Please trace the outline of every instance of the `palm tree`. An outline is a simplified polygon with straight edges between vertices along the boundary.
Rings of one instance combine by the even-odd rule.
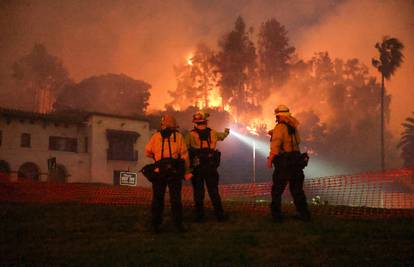
[[[414,166],[414,117],[408,117],[402,125],[405,129],[404,130],[401,134],[401,138],[400,142],[397,147],[402,149],[401,155],[404,161],[404,165],[405,167]]]
[[[381,74],[381,169],[384,170],[385,168],[384,141],[384,94],[385,96],[384,79],[389,80],[396,70],[402,63],[404,57],[402,53],[404,46],[398,39],[385,36],[381,43],[376,43],[375,47],[379,53],[379,59],[372,58],[372,62],[373,66],[378,69]]]

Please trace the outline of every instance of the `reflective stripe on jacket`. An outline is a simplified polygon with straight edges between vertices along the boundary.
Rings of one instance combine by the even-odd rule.
[[[190,164],[189,157],[187,149],[184,138],[181,133],[177,132],[175,134],[175,142],[174,139],[174,133],[171,134],[169,138],[171,146],[172,158],[178,159],[179,158],[184,159],[185,161],[186,172],[190,172]],[[162,153],[162,137],[160,132],[155,132],[152,136],[150,140],[145,147],[145,151],[147,156],[152,158],[156,161],[160,160]],[[168,137],[164,141],[163,157],[166,158],[170,157],[169,147],[168,142]]]
[[[191,148],[195,149],[199,149],[201,148],[199,135],[196,131],[190,131],[186,136],[186,143],[189,149]],[[210,149],[216,149],[217,143],[217,141],[223,141],[229,134],[230,133],[222,132],[218,132],[212,129],[211,128],[210,135]],[[202,148],[209,148],[208,143],[207,141],[203,141],[202,146]]]

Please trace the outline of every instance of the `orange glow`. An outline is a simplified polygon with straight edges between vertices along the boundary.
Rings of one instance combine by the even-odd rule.
[[[220,95],[218,88],[215,87],[214,89],[210,91],[210,93],[208,97],[209,105],[211,107],[220,107],[222,104],[222,97]]]
[[[251,121],[246,127],[246,128],[250,133],[254,135],[259,136],[259,128],[264,124],[262,120],[256,118],[252,120]]]
[[[186,60],[188,65],[192,66],[193,64],[192,60],[193,62],[193,56],[195,56],[191,53],[187,58]]]
[[[246,129],[252,134],[258,136],[259,134],[257,131],[257,129],[253,127],[247,126]]]

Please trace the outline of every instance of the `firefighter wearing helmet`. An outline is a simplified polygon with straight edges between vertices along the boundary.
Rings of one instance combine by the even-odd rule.
[[[191,180],[193,188],[195,207],[195,222],[205,222],[204,203],[205,192],[204,185],[205,184],[213,206],[214,208],[215,215],[218,221],[225,221],[228,217],[224,212],[218,188],[219,180],[219,175],[217,169],[220,163],[220,158],[221,154],[216,148],[218,141],[222,141],[231,133],[227,127],[224,132],[218,132],[212,129],[207,126],[209,114],[202,111],[198,111],[193,116],[194,129],[190,131],[186,137],[186,140],[189,150],[191,165],[193,172],[193,176]]]
[[[154,178],[151,180],[152,184],[151,224],[154,232],[158,234],[162,220],[162,215],[164,208],[164,199],[166,188],[168,185],[172,213],[177,230],[181,232],[186,230],[183,226],[182,219],[183,215],[181,197],[182,179],[190,180],[192,176],[189,167],[190,163],[187,149],[184,138],[177,130],[178,126],[174,117],[170,115],[166,114],[161,117],[161,125],[160,130],[153,134],[145,148],[146,155],[155,161]]]
[[[298,128],[299,123],[297,119],[292,116],[288,107],[284,105],[280,105],[275,109],[276,125],[271,133],[271,137],[270,152],[267,165],[270,169],[274,165],[273,182],[271,193],[272,197],[271,208],[271,212],[273,219],[277,222],[281,222],[283,219],[281,207],[281,200],[282,194],[288,184],[292,196],[300,219],[304,221],[309,221],[311,217],[308,208],[306,197],[303,189],[304,177],[303,169],[305,165],[301,163],[303,158],[299,148],[300,138]]]

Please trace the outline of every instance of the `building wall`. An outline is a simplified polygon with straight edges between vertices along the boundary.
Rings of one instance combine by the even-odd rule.
[[[95,116],[97,115],[90,117],[89,123],[91,131],[90,138],[91,164],[91,172],[92,182],[112,184],[114,180],[113,175],[114,171],[130,171],[138,173],[138,185],[143,186],[150,186],[149,182],[142,175],[139,171],[142,167],[151,161],[145,157],[145,146],[150,137],[149,122],[119,118],[113,117],[109,118],[104,116]],[[106,134],[107,129],[130,131],[138,132],[140,136],[138,137],[133,149],[138,150],[138,161],[129,161],[107,160],[107,151],[109,144]]]
[[[149,122],[108,116],[93,115],[82,125],[68,125],[51,123],[47,123],[37,120],[31,122],[28,120],[12,119],[9,123],[4,119],[0,119],[0,129],[2,132],[2,143],[0,147],[0,160],[6,161],[10,166],[12,179],[17,180],[17,172],[22,164],[26,162],[31,162],[37,165],[41,173],[40,181],[47,181],[48,177],[48,173],[47,158],[56,157],[57,164],[64,165],[68,175],[67,182],[84,182],[114,184],[114,171],[118,171],[127,170],[138,173],[138,185],[143,186],[148,186],[151,184],[138,171],[151,160],[145,157],[145,146],[150,137]],[[109,144],[106,133],[107,129],[130,131],[139,132],[139,136],[133,148],[138,151],[138,161],[129,161],[107,160],[107,151]],[[55,136],[77,138],[78,142],[78,152],[55,151],[49,150],[49,136]],[[21,133],[29,133],[31,136],[31,148],[21,147]],[[88,137],[88,152],[85,151],[85,137]]]
[[[86,133],[84,128],[74,125],[68,125],[51,123],[47,123],[40,121],[35,121],[31,122],[27,120],[13,119],[8,123],[4,120],[0,120],[0,129],[2,132],[2,143],[0,147],[0,160],[6,161],[10,166],[12,173],[12,178],[17,180],[17,172],[22,164],[29,162],[36,164],[40,170],[40,181],[47,181],[48,173],[47,158],[56,157],[57,164],[64,165],[68,175],[67,182],[78,182],[83,181],[90,176],[89,165],[89,155],[82,150],[84,139]],[[78,152],[55,151],[49,150],[49,136],[57,136],[74,138],[78,139]],[[31,135],[31,147],[21,147],[21,133],[27,133]]]

